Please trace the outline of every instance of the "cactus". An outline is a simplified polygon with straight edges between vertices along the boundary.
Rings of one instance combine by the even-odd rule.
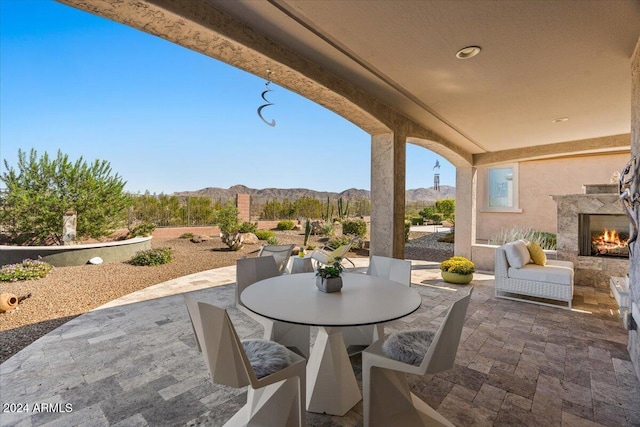
[[[328,222],[330,219],[329,209],[330,207],[330,201],[328,195],[327,198],[327,202],[326,209],[326,213],[324,214],[322,219],[326,222]]]
[[[341,196],[338,200],[337,204],[338,208],[338,215],[340,219],[344,219],[348,216],[349,202],[348,200],[346,203],[346,207],[343,203],[343,200]]]
[[[303,246],[306,247],[312,230],[311,223],[309,218],[306,219],[305,228],[305,234]]]

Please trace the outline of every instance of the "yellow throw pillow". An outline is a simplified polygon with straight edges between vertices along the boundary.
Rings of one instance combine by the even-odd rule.
[[[533,262],[538,265],[545,266],[547,261],[546,255],[540,245],[534,242],[529,242],[527,245],[527,249],[529,250],[530,256]]]

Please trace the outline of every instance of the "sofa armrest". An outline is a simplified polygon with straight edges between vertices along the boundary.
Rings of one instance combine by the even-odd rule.
[[[503,245],[495,249],[495,262],[494,273],[495,277],[501,277],[505,278],[508,277],[508,273],[509,265],[506,256],[506,252]]]

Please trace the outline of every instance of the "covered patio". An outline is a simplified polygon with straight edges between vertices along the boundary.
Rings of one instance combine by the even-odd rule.
[[[195,341],[182,295],[187,293],[227,309],[241,338],[262,336],[259,324],[235,308],[234,292],[235,266],[203,272],[165,282],[116,300],[71,321],[30,345],[0,366],[0,387],[3,403],[29,403],[29,412],[1,413],[2,425],[92,426],[197,425],[221,425],[245,403],[245,389],[235,389],[211,384],[201,353],[196,352]],[[467,314],[454,369],[440,374],[409,378],[413,391],[456,425],[531,426],[631,426],[640,424],[640,384],[634,374],[627,350],[627,333],[618,322],[614,301],[606,292],[576,286],[573,311],[496,299],[491,274],[476,274],[472,285],[475,289]],[[424,300],[422,306],[415,314],[389,324],[386,331],[421,328],[435,331],[450,304],[468,291],[468,286],[450,285],[441,280],[437,263],[413,261],[412,282]],[[362,426],[362,402],[342,417],[308,413],[308,426]],[[56,404],[73,410],[35,413],[34,404]],[[361,357],[350,357],[359,382]],[[358,271],[364,271],[369,260],[357,258]]]
[[[436,0],[393,2],[270,0],[266,1],[168,0],[117,1],[113,0],[58,0],[73,7],[133,27],[264,78],[305,97],[345,118],[371,135],[371,254],[404,259],[406,147],[410,143],[440,154],[456,167],[455,254],[473,259],[480,244],[502,225],[515,226],[525,224],[554,234],[563,218],[556,217],[551,195],[579,193],[585,184],[605,184],[627,168],[628,218],[636,226],[640,221],[640,44],[640,3],[634,0],[590,1],[584,4],[569,0],[544,1]],[[640,251],[634,251],[629,265],[630,301],[639,306]],[[629,351],[637,376],[640,371],[640,337],[636,329],[629,332]],[[587,267],[599,261],[577,259]],[[568,248],[558,247],[561,260]],[[351,167],[357,168],[359,159],[351,159]],[[607,288],[606,279],[595,287]]]
[[[513,2],[457,1],[393,2],[341,2],[173,0],[59,0],[67,4],[150,33],[266,78],[325,106],[371,134],[371,254],[404,259],[405,181],[406,143],[412,143],[440,154],[457,167],[455,254],[471,257],[483,205],[478,199],[478,169],[523,160],[574,159],[599,153],[640,156],[640,3],[631,0],[579,3],[570,0]],[[77,318],[29,346],[0,366],[2,402],[72,404],[73,412],[1,413],[3,425],[221,425],[243,404],[243,391],[212,386],[194,340],[180,293],[193,292],[196,297],[227,307],[242,338],[261,335],[258,325],[233,308],[234,266],[167,282],[116,301]],[[454,370],[411,380],[412,389],[456,425],[577,425],[640,425],[640,343],[638,331],[625,331],[618,320],[615,303],[605,290],[576,283],[573,312],[494,298],[493,276],[477,274]],[[441,282],[436,264],[415,262],[412,279],[424,302],[419,311],[390,325],[389,330],[422,327],[434,330],[461,290]],[[361,425],[363,408],[360,403],[343,418],[309,414],[309,425]],[[634,250],[630,267],[630,299],[640,305],[640,251]],[[639,161],[632,172],[632,196],[640,189]],[[475,58],[459,60],[475,44],[483,51]],[[637,199],[630,215],[638,220],[639,212]],[[359,374],[360,357],[353,357],[354,371]]]

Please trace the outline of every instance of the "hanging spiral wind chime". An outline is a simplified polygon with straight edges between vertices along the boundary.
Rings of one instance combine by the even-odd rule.
[[[275,127],[276,123],[275,119],[268,121],[263,117],[262,112],[263,109],[274,104],[269,101],[266,97],[266,93],[273,91],[269,86],[271,82],[270,76],[272,71],[267,70],[267,81],[265,84],[266,90],[262,92],[261,97],[267,104],[262,105],[257,109],[257,113],[261,120],[266,124],[272,127]]]

